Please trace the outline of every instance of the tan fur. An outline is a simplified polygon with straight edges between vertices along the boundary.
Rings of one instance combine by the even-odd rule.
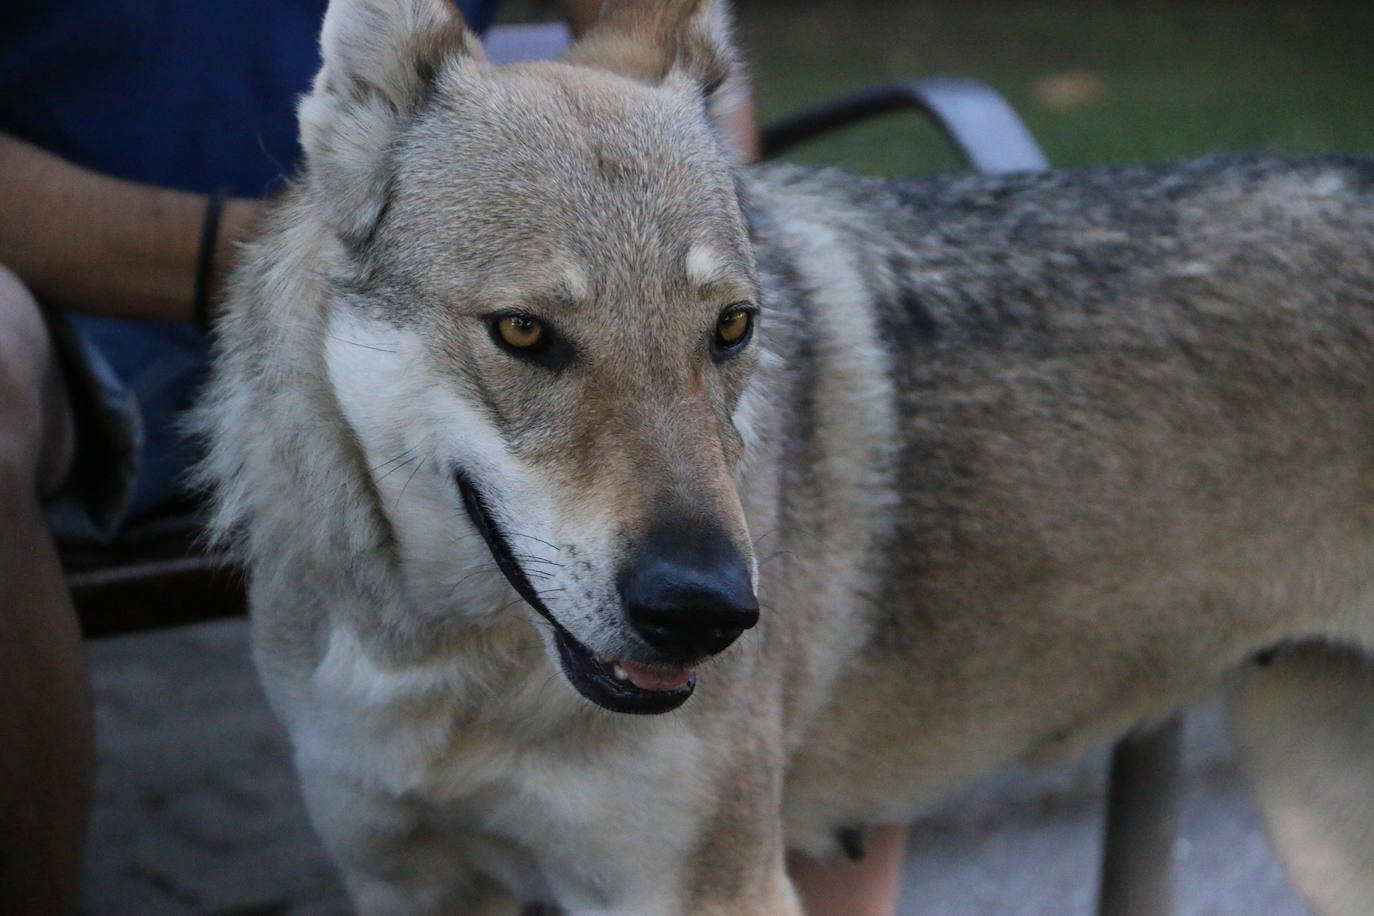
[[[492,68],[441,0],[335,0],[325,27],[321,76],[300,111],[308,167],[249,251],[218,334],[214,379],[197,419],[212,448],[202,474],[216,490],[219,525],[249,563],[259,670],[292,739],[311,815],[364,912],[470,912],[508,895],[585,914],[797,913],[782,861],[786,847],[830,854],[837,830],[901,821],[975,776],[1016,758],[1060,756],[1112,737],[1230,678],[1243,740],[1280,853],[1321,912],[1354,914],[1374,890],[1361,817],[1345,818],[1332,842],[1309,854],[1310,827],[1367,782],[1365,718],[1343,716],[1339,696],[1363,709],[1374,628],[1374,270],[1370,164],[1351,160],[1221,160],[1080,174],[888,183],[783,167],[734,173],[705,114],[736,66],[720,4],[618,2],[566,62]],[[654,525],[709,525],[746,557],[764,613],[758,626],[699,669],[695,695],[676,712],[635,718],[592,706],[570,688],[556,652],[555,623],[593,653],[625,658],[637,648],[618,595],[617,574]],[[557,366],[533,365],[496,345],[487,323],[511,311],[534,316],[572,346]],[[547,618],[517,596],[464,508],[458,477],[478,486]],[[708,345],[721,311],[743,301],[761,309],[753,341],[736,358],[715,360]],[[1256,650],[1317,639],[1345,648],[1288,650],[1268,673],[1241,674]],[[1301,758],[1319,782],[1285,779],[1286,761]]]

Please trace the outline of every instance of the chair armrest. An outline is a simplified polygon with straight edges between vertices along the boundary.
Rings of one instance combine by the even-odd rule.
[[[933,76],[892,82],[855,91],[820,106],[806,110],[767,127],[762,134],[761,148],[764,158],[774,156],[805,140],[882,114],[909,109],[921,111],[932,119],[973,168],[987,174],[1048,169],[1047,159],[1019,117],[999,93],[979,81],[963,77]]]
[[[489,60],[495,64],[505,64],[534,60],[556,60],[571,46],[572,38],[568,28],[563,22],[545,22],[541,23],[505,25],[494,27],[489,30],[484,40],[484,50]]]

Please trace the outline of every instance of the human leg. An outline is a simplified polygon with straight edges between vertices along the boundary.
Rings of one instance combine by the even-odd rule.
[[[1368,914],[1374,895],[1374,664],[1367,653],[1356,648],[1319,644],[1280,648],[1262,664],[1251,664],[1236,676],[1229,693],[1229,711],[1233,737],[1265,821],[1274,852],[1315,914]]]
[[[65,587],[55,545],[41,509],[41,499],[60,485],[70,468],[73,440],[72,418],[46,326],[35,302],[14,275],[0,267],[0,697],[0,837],[0,913],[75,913],[78,904],[81,855],[93,767],[93,737],[89,694],[79,627]]]
[[[891,916],[895,911],[899,896],[901,871],[909,830],[904,826],[885,826],[869,830],[865,836],[864,855],[857,862],[846,859],[821,861],[794,854],[789,856],[788,867],[789,873],[802,898],[804,911],[809,916]]]

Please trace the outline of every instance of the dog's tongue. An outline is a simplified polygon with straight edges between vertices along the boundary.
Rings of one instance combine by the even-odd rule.
[[[689,669],[673,669],[653,668],[622,659],[617,662],[628,676],[630,682],[641,689],[663,691],[678,689],[689,683],[693,675]]]

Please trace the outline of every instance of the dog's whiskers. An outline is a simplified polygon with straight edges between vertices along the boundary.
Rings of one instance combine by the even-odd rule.
[[[482,574],[503,573],[497,564],[493,563],[478,567],[469,571],[450,584],[450,589],[448,593],[450,597],[467,581],[473,577]],[[556,578],[553,573],[540,570],[525,570],[526,575],[540,576],[546,579]]]
[[[410,484],[420,469],[423,465],[423,461],[418,461],[407,479],[396,499],[396,503],[399,504]],[[427,447],[432,445],[437,437],[437,433],[431,433],[425,445]],[[416,446],[417,450],[422,446]],[[416,456],[417,459],[423,456]]]
[[[759,546],[765,539],[781,532],[783,527],[780,525],[763,533],[752,539],[752,546],[756,551]]]
[[[505,531],[502,533],[509,537],[523,537],[545,545],[557,552],[562,552],[559,547],[543,539],[525,533],[512,531]]]
[[[500,573],[500,569],[494,564],[483,567],[480,567],[469,572],[452,583],[446,597],[452,597],[463,584],[474,576],[484,573]]]
[[[499,614],[503,613],[511,608],[516,606],[526,600],[522,597],[517,597],[517,598],[507,602],[496,609],[494,613]]]
[[[527,562],[535,562],[550,565],[559,568],[564,568],[564,564],[558,563],[555,561],[530,554],[520,554],[512,552],[512,557]]]
[[[397,464],[388,470],[388,471],[376,479],[379,484],[397,471],[416,463],[420,461],[421,456],[416,454]],[[411,449],[412,452],[417,450]]]
[[[331,339],[365,349],[386,353],[396,353],[397,350],[362,343],[358,341],[351,340],[329,332],[326,336]]]
[[[418,445],[409,449],[397,455],[368,469],[372,472],[375,472],[414,453],[418,449]]]
[[[796,559],[796,555],[792,550],[783,549],[774,552],[758,562],[757,566],[761,569],[769,562],[781,556],[787,556]]]

